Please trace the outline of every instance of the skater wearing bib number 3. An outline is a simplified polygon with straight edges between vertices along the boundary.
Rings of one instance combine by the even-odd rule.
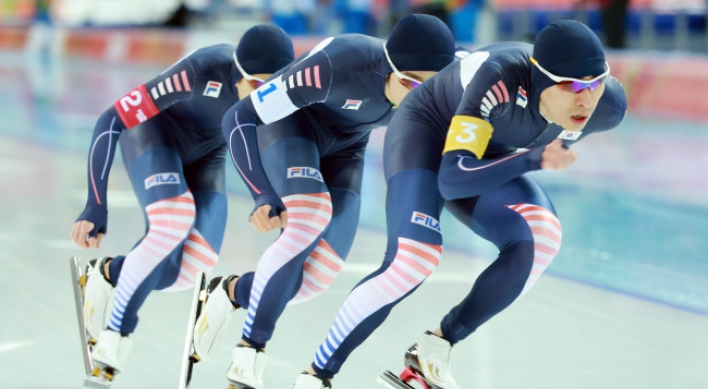
[[[471,230],[497,247],[500,255],[478,277],[468,295],[443,318],[438,328],[425,333],[405,354],[405,370],[400,377],[387,371],[378,378],[381,383],[395,389],[408,389],[415,380],[427,388],[457,389],[470,386],[456,383],[450,368],[450,354],[453,346],[470,335],[481,325],[506,308],[531,288],[558,253],[561,243],[562,230],[552,203],[542,188],[525,173],[541,169],[564,170],[576,160],[578,154],[569,146],[589,134],[612,129],[623,120],[626,102],[622,85],[612,77],[599,40],[589,28],[576,21],[558,21],[547,26],[538,34],[534,45],[512,42],[494,44],[479,49],[443,70],[411,93],[397,110],[388,127],[384,147],[384,168],[388,187],[386,202],[388,230],[388,245],[382,266],[359,283],[345,301],[307,372],[321,379],[322,385],[295,386],[299,389],[318,389],[328,387],[349,356],[386,318],[393,307],[413,292],[438,266],[442,253],[442,230],[439,217],[444,207]]]

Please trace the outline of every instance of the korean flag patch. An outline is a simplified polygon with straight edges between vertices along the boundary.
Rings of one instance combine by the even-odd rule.
[[[576,132],[571,131],[563,130],[559,136],[556,138],[566,140],[571,140],[575,141],[576,140],[581,136],[582,132],[580,131],[574,131]]]

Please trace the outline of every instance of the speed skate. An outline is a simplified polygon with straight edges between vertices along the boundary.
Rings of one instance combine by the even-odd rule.
[[[70,263],[76,310],[79,326],[83,357],[86,377],[84,383],[84,387],[88,388],[105,389],[110,388],[114,374],[113,370],[109,368],[104,370],[94,364],[91,356],[92,349],[96,344],[96,340],[89,335],[86,328],[86,323],[84,313],[85,289],[88,274],[92,268],[91,264],[86,265],[86,272],[82,271],[80,258],[75,256],[70,259]]]
[[[384,372],[377,378],[378,382],[392,389],[462,389],[452,376],[450,365],[450,356],[453,346],[446,340],[427,330],[418,341],[406,351],[404,358],[404,371],[398,376],[389,371]]]
[[[179,389],[185,389],[189,388],[192,379],[193,367],[195,363],[199,362],[199,357],[195,351],[194,346],[194,326],[206,302],[207,294],[207,286],[206,275],[202,272],[198,272],[196,276],[196,280],[188,322],[180,376]]]

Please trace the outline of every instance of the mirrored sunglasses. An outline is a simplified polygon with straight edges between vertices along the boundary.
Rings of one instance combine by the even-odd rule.
[[[605,62],[606,71],[600,75],[590,80],[583,80],[574,78],[557,76],[544,69],[532,56],[530,60],[539,70],[559,85],[562,89],[576,94],[581,92],[586,89],[593,91],[600,87],[605,81],[610,72],[610,68],[609,63]]]

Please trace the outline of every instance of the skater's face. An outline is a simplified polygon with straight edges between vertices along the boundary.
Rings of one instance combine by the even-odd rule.
[[[262,85],[272,74],[253,74],[242,78],[236,83],[236,87],[238,92],[239,100],[243,99],[256,89]]]
[[[568,131],[581,131],[586,125],[597,106],[597,104],[603,93],[605,88],[604,83],[593,91],[585,89],[578,93],[566,90],[559,84],[546,88],[541,94],[539,108],[543,116],[548,120],[555,123]]]
[[[540,71],[557,83],[543,90],[540,97],[539,109],[542,115],[548,120],[557,124],[567,131],[581,131],[586,125],[594,111],[605,89],[605,83],[610,71],[609,65],[606,65],[606,70],[603,74],[584,77],[579,79],[556,76],[545,69],[532,58],[532,62]]]

